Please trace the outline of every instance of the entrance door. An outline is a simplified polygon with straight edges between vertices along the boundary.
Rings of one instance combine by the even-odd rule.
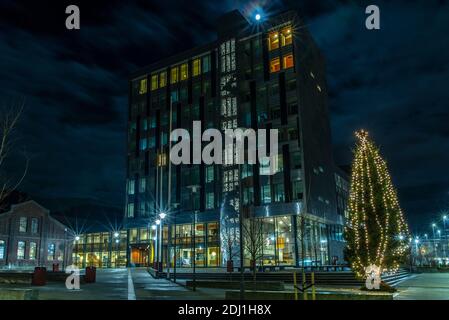
[[[135,246],[131,248],[131,264],[137,267],[141,267],[148,266],[148,259],[149,251],[147,247],[143,247]]]

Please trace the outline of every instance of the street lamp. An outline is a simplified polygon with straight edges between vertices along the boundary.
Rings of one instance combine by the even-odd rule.
[[[159,254],[160,256],[158,260],[158,271],[162,271],[163,257],[163,252],[162,254],[163,246],[163,237],[162,233],[163,227],[163,221],[166,216],[166,213],[164,212],[160,212],[162,213],[159,213],[160,220],[159,229]]]
[[[447,244],[447,240],[446,225],[447,215],[444,214],[443,217],[443,235],[446,240],[446,244]],[[444,243],[442,241],[441,244],[443,248],[443,258],[446,259],[446,248]],[[445,259],[444,261],[446,261]]]

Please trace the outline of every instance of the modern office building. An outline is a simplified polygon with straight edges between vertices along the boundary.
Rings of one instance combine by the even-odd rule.
[[[260,266],[293,266],[343,263],[343,239],[342,235],[347,188],[347,176],[333,164],[324,59],[300,16],[294,11],[250,21],[235,10],[218,20],[216,41],[161,60],[133,74],[129,82],[129,109],[127,143],[127,170],[125,224],[128,244],[127,257],[128,265],[153,263],[156,256],[162,257],[164,265],[183,267],[217,267],[226,266],[228,259],[238,263],[239,231],[240,216],[245,221],[256,220],[261,223],[261,250],[257,254],[255,263]],[[279,143],[275,174],[267,175],[267,162],[259,161],[255,164],[188,164],[172,165],[169,159],[169,149],[174,142],[169,142],[169,133],[176,128],[186,129],[192,135],[192,121],[201,121],[202,129],[215,128],[220,130],[240,128],[265,129],[278,129]],[[151,229],[161,213],[166,214],[161,224],[161,234]],[[245,263],[249,264],[251,256],[245,251]],[[153,249],[162,247],[159,255]]]

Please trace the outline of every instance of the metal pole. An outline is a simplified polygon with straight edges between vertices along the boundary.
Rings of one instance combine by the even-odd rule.
[[[176,273],[177,255],[177,247],[176,249],[177,241],[177,232],[176,227],[177,229],[176,220],[176,211],[174,214],[174,249],[174,283],[176,283]]]
[[[243,216],[242,207],[243,209],[242,202],[242,187],[240,183],[239,188],[239,221],[239,228],[240,256],[240,300],[244,300],[245,296],[244,277],[244,253],[243,232]],[[238,167],[240,181],[241,179],[241,164],[239,164]]]
[[[443,236],[447,239],[446,234],[446,219],[443,218],[443,228],[444,228],[443,232]],[[446,257],[446,249],[444,245],[444,241],[441,241],[441,244],[443,248],[443,259],[447,258]]]

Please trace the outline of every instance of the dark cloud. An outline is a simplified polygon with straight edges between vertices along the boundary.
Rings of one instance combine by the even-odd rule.
[[[406,214],[415,226],[425,226],[441,208],[449,203],[449,178],[447,166],[449,162],[449,114],[447,104],[449,93],[446,87],[449,82],[449,39],[446,34],[449,20],[448,1],[338,1],[334,0],[276,1],[102,1],[76,1],[81,9],[81,31],[67,31],[64,26],[66,1],[3,1],[0,5],[0,100],[7,101],[13,97],[26,96],[27,107],[20,129],[20,140],[33,156],[29,175],[24,186],[27,191],[47,197],[89,197],[120,205],[123,200],[125,165],[125,131],[127,103],[127,76],[132,72],[161,58],[213,40],[215,22],[220,15],[232,9],[239,9],[249,16],[259,7],[269,14],[295,7],[305,16],[307,25],[327,60],[329,97],[336,161],[344,165],[351,162],[354,130],[363,127],[370,131],[388,162]],[[364,9],[367,4],[379,4],[381,11],[381,31],[367,31],[364,26],[365,16]],[[20,161],[13,163],[14,170],[20,170]]]

